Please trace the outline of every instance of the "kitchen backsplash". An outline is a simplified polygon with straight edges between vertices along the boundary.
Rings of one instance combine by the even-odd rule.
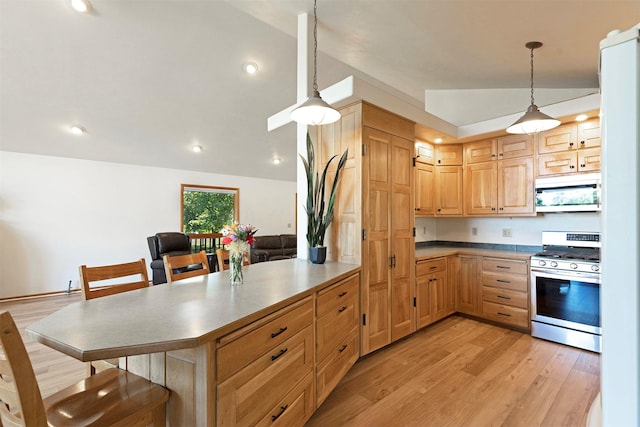
[[[503,244],[510,245],[524,245],[537,246],[541,245],[541,231],[601,231],[601,218],[599,212],[589,212],[587,213],[549,213],[532,217],[494,217],[488,218],[474,217],[456,218],[452,217],[444,218],[416,218],[415,222],[416,230],[416,242],[442,241]]]

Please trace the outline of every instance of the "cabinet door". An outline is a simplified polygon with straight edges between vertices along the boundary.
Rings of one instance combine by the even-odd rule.
[[[434,318],[431,289],[432,275],[417,276],[416,283],[416,316],[417,328],[421,328],[432,323]]]
[[[498,199],[497,195],[498,179],[496,162],[487,162],[469,165],[465,167],[464,175],[465,213],[469,215],[478,215],[497,214]]]
[[[417,162],[426,164],[433,165],[435,161],[435,151],[433,145],[425,142],[415,142],[415,153]]]
[[[362,342],[362,355],[391,343],[391,302],[389,245],[390,241],[389,219],[390,205],[390,195],[391,135],[364,126],[363,131],[363,140],[367,147],[367,155],[363,157],[363,192],[366,201],[363,205],[363,226],[366,231],[366,238],[363,242],[363,266],[362,299],[361,307],[364,318],[361,334]]]
[[[435,193],[436,197],[436,215],[461,215],[463,210],[462,199],[462,188],[463,175],[461,166],[438,166],[436,169],[436,189]]]
[[[533,164],[533,160],[530,156],[529,158],[523,158],[500,161],[498,165],[498,213],[503,214],[534,214],[534,192],[533,185],[534,181]]]
[[[415,190],[415,216],[432,216],[435,212],[434,201],[435,177],[434,166],[418,162],[416,163]]]
[[[538,154],[550,153],[554,153],[563,151],[572,150],[577,148],[576,139],[577,141],[577,127],[575,124],[563,125],[547,131],[541,132],[538,135]]]
[[[456,305],[457,311],[468,314],[479,314],[479,289],[481,285],[479,269],[478,257],[474,256],[466,256],[460,255],[458,258],[457,285],[456,296]]]
[[[447,276],[446,271],[434,273],[431,284],[431,302],[433,313],[433,321],[440,320],[448,315],[447,290]]]
[[[441,166],[447,166],[462,165],[463,161],[463,148],[461,144],[451,144],[447,145],[437,145],[435,149],[436,156],[436,160],[435,164]]]
[[[586,148],[601,147],[601,138],[600,119],[593,119],[578,124],[577,128],[577,132],[578,148],[581,149]]]
[[[413,188],[414,172],[412,163],[413,155],[413,142],[394,136],[392,140],[391,163],[390,175],[391,179],[391,204],[390,209],[391,231],[391,275],[392,291],[391,300],[392,332],[391,336],[392,342],[415,331],[415,311],[413,307],[413,301],[415,289],[415,245],[413,233],[414,218],[413,211]]]
[[[578,171],[583,172],[591,172],[600,171],[601,167],[601,149],[598,147],[594,148],[582,149],[578,151]]]
[[[498,148],[497,149],[499,159],[507,159],[520,157],[531,156],[534,154],[534,143],[532,135],[521,134],[516,135],[510,135],[498,138],[497,141]]]
[[[571,173],[577,171],[576,164],[577,166],[577,156],[576,152],[570,151],[565,151],[565,152],[545,154],[538,156],[538,176],[542,176]]]
[[[468,164],[491,161],[497,159],[497,141],[493,138],[488,140],[482,140],[464,144],[464,158],[465,164]]]

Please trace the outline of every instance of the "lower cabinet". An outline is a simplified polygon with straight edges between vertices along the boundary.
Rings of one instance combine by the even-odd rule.
[[[480,314],[479,296],[481,283],[479,266],[481,262],[482,257],[469,255],[459,255],[457,258],[456,293],[456,311],[471,315],[476,315]]]
[[[416,262],[416,315],[417,328],[421,328],[437,321],[453,313],[453,307],[449,304],[451,292],[447,275],[447,259],[443,257],[430,260]]]
[[[527,261],[498,258],[484,257],[482,263],[482,316],[490,320],[524,329],[529,329],[529,265]]]

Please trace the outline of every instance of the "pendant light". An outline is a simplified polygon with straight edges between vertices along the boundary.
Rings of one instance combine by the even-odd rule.
[[[317,79],[317,0],[314,0],[314,29],[313,33],[314,39],[313,64],[314,65],[313,84],[313,94],[304,102],[294,109],[291,113],[291,119],[299,123],[310,125],[321,125],[333,123],[342,117],[339,112],[333,108],[322,99],[318,90]]]
[[[560,123],[560,121],[540,112],[534,102],[533,75],[533,50],[542,46],[541,42],[534,41],[526,43],[526,46],[530,51],[530,66],[531,72],[530,76],[531,98],[531,104],[524,115],[513,124],[505,130],[509,133],[516,134],[528,134],[530,135],[557,127]]]

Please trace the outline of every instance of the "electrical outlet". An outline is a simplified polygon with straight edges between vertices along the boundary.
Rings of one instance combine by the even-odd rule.
[[[512,237],[512,229],[508,228],[504,228],[503,230],[502,228],[502,236],[505,237]]]
[[[478,228],[476,227],[472,227],[471,232],[472,236],[477,236],[478,234]]]
[[[290,223],[288,223],[287,226],[289,228],[291,228],[292,224]]]

